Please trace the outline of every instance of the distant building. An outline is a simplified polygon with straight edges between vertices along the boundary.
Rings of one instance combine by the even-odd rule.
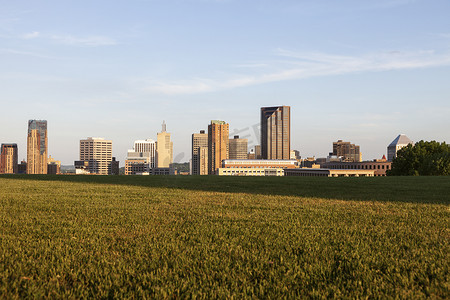
[[[27,147],[27,174],[47,174],[47,155],[48,149],[47,126],[47,120],[29,120],[28,124]]]
[[[18,172],[18,151],[17,144],[1,144],[0,155],[0,174],[17,174]]]
[[[216,170],[220,167],[223,160],[228,159],[229,155],[229,124],[223,121],[212,120],[210,125],[208,125],[208,167],[209,169],[208,174],[216,174]]]
[[[321,163],[320,166],[322,168],[337,170],[335,169],[342,170],[374,170],[374,176],[386,176],[386,171],[391,169],[391,163],[385,159],[376,159],[372,161],[356,162],[331,162]]]
[[[253,168],[249,167],[247,168],[218,168],[218,172],[217,175],[222,176],[284,176],[284,169],[282,168]]]
[[[27,170],[27,162],[24,160],[23,159],[19,165],[18,163],[18,174],[26,174]]]
[[[77,174],[82,174],[84,170],[90,174],[107,175],[111,174],[112,150],[112,141],[101,138],[94,138],[90,137],[80,141],[80,160],[75,162],[75,166],[77,170]]]
[[[61,161],[58,161],[56,160],[51,156],[48,157],[47,174],[54,174],[52,175],[60,174],[61,172]]]
[[[396,157],[397,151],[406,146],[410,144],[414,144],[412,140],[409,139],[406,135],[402,134],[400,134],[391,142],[387,148],[387,151],[388,161],[392,161]]]
[[[302,168],[298,169],[284,169],[284,176],[297,176],[318,177],[374,177],[374,170],[350,169],[335,169],[313,168]]]
[[[200,133],[196,133],[192,134],[192,175],[208,175],[208,134],[206,134],[204,130],[201,130]]]
[[[285,160],[290,158],[290,106],[280,106],[276,107],[261,107],[261,153],[262,159],[283,159]]]
[[[169,168],[173,161],[173,143],[171,140],[171,134],[166,131],[166,125],[163,121],[162,127],[162,131],[157,134],[156,155],[156,168]]]
[[[262,159],[261,149],[261,145],[255,145],[254,149],[254,153],[255,155],[254,159]]]
[[[109,174],[114,175],[119,175],[119,169],[120,171],[119,165],[119,161],[116,160],[116,157],[112,157],[111,166],[111,173]]]
[[[248,144],[248,140],[246,139],[240,139],[238,135],[235,135],[233,139],[229,139],[229,159],[247,159],[248,153],[247,155]]]
[[[291,150],[290,153],[290,158],[291,160],[295,160],[299,161],[301,159],[300,152],[297,150]]]
[[[136,175],[149,174],[152,169],[156,167],[156,142],[150,139],[140,140],[135,141],[133,149],[128,150],[127,157],[125,161],[125,175]]]
[[[295,160],[263,160],[265,159],[257,160],[250,160],[246,159],[240,160],[234,160],[228,159],[222,161],[222,168],[260,168],[264,169],[271,168],[278,168],[285,169],[298,168],[298,162]]]
[[[342,160],[346,162],[359,162],[363,159],[362,158],[360,151],[360,146],[353,144],[349,142],[345,142],[341,140],[336,141],[338,142],[333,142],[333,150],[332,155],[339,157],[342,157]]]

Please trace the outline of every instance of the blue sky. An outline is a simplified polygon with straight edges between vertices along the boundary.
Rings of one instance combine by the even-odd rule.
[[[0,121],[0,142],[18,142],[20,159],[26,157],[27,119],[48,119],[49,154],[69,165],[79,157],[79,140],[91,136],[112,139],[114,155],[123,163],[127,151],[136,139],[155,138],[164,119],[172,136],[176,161],[189,161],[191,133],[207,128],[210,119],[223,119],[230,124],[231,134],[238,133],[249,138],[251,144],[257,144],[256,128],[261,106],[291,105],[292,117],[291,148],[300,150],[302,156],[325,157],[332,149],[332,142],[341,139],[360,145],[364,160],[378,158],[385,154],[387,145],[401,132],[415,141],[425,139],[450,142],[450,0],[381,0],[373,1],[233,0],[19,1],[0,0],[0,100],[2,115]]]

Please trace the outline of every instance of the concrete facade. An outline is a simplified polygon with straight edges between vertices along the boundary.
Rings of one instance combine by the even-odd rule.
[[[274,168],[287,169],[298,168],[298,162],[295,160],[263,160],[265,159],[257,160],[248,160],[224,160],[222,163],[222,168],[259,168],[263,169]]]
[[[246,139],[240,139],[239,136],[234,136],[234,138],[233,139],[229,139],[229,159],[247,159],[248,155],[247,153],[248,147],[248,140]]]
[[[259,168],[245,167],[241,168],[237,167],[230,167],[228,168],[218,168],[217,173],[220,176],[284,176],[284,169],[280,168]]]
[[[355,162],[329,162],[320,164],[321,168],[333,169],[333,170],[337,169],[346,170],[374,170],[374,176],[386,176],[386,171],[391,169],[391,162],[384,160],[373,160],[375,161]]]
[[[285,169],[284,176],[299,176],[318,177],[316,176],[325,177],[373,177],[375,170],[366,170],[344,169],[346,170],[340,169],[336,169],[314,168],[302,168],[300,169]]]
[[[89,138],[80,141],[80,162],[87,162],[86,171],[90,174],[107,175],[111,174],[112,150],[112,141],[101,138],[97,138],[87,137]]]
[[[396,156],[398,151],[402,148],[410,144],[414,145],[413,141],[409,139],[406,135],[402,134],[400,134],[393,140],[387,148],[387,157],[388,161],[392,161]]]

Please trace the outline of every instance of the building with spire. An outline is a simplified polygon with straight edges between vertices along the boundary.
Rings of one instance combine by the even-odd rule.
[[[410,144],[414,144],[412,140],[408,138],[405,134],[400,134],[391,142],[387,148],[387,151],[388,161],[392,161],[396,157],[398,150]]]
[[[27,147],[27,174],[47,174],[48,149],[47,126],[47,120],[29,120],[28,124]]]
[[[173,162],[173,143],[171,140],[171,134],[167,132],[165,121],[163,121],[162,127],[162,131],[157,134],[156,153],[156,168],[169,168]]]

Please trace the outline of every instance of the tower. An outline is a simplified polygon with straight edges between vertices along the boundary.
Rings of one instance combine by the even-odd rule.
[[[18,172],[18,151],[17,144],[1,144],[0,155],[0,174],[17,174]]]
[[[166,131],[166,125],[164,120],[162,126],[162,131],[157,134],[156,153],[156,162],[157,168],[169,168],[173,161],[173,143],[171,140],[171,134]]]
[[[216,120],[212,120],[210,125],[208,125],[208,167],[209,169],[208,174],[216,174],[216,170],[221,167],[222,160],[228,159],[229,155],[229,124],[223,121]]]
[[[89,174],[95,174],[106,175],[111,174],[112,150],[112,141],[101,138],[94,138],[90,137],[84,140],[80,140],[80,161],[86,162],[87,167]]]
[[[275,107],[261,107],[261,153],[262,159],[290,159],[290,106],[279,106]]]
[[[47,174],[47,156],[48,150],[47,127],[47,120],[29,120],[28,125],[27,148],[27,174]]]
[[[246,139],[241,139],[237,134],[233,139],[229,139],[229,159],[247,159],[248,157],[247,151],[248,149],[248,140]]]

